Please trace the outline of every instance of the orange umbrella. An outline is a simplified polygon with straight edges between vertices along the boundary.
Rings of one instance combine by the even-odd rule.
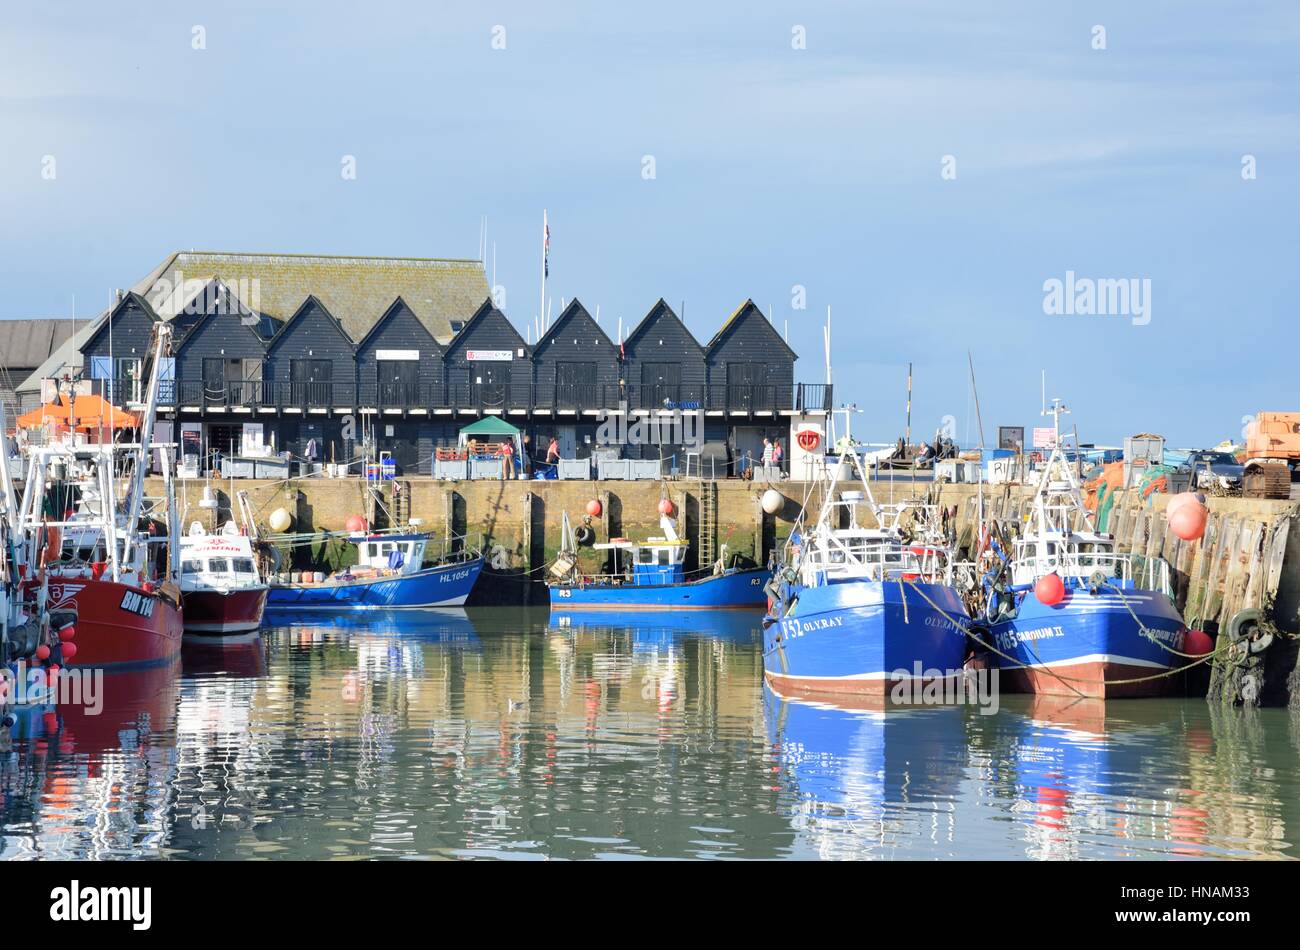
[[[90,430],[99,429],[138,428],[139,422],[136,416],[114,406],[99,395],[87,394],[76,396],[72,404],[72,416],[75,420],[77,428]],[[34,428],[51,424],[67,426],[69,418],[69,409],[66,396],[61,394],[59,403],[46,404],[17,418],[17,425],[24,428]]]

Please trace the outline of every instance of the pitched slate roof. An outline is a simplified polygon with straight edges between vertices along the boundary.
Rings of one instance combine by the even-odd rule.
[[[631,347],[636,339],[652,325],[656,318],[665,314],[678,323],[688,338],[703,355],[704,349],[690,331],[664,299],[660,298],[646,315],[624,340],[624,347]]]
[[[490,293],[483,265],[477,260],[282,254],[221,253],[192,251],[174,253],[132,288],[158,305],[159,315],[165,319],[175,316],[167,302],[168,293],[181,281],[220,279],[252,309],[276,320],[287,321],[312,294],[336,317],[354,343],[360,341],[399,295],[440,344],[452,338],[451,320],[462,320]]]
[[[41,365],[65,342],[73,336],[74,329],[83,327],[87,321],[75,321],[69,318],[54,318],[50,319],[12,319],[0,320],[0,361],[6,369],[31,369]]]
[[[507,317],[494,304],[489,296],[473,313],[451,340],[444,344],[444,351],[449,352],[458,345],[463,339],[468,337],[478,323],[494,314],[498,315],[510,329],[517,341],[517,348],[523,348],[527,353],[531,353],[532,349]]]
[[[775,337],[788,352],[791,358],[797,359],[797,355],[754,302],[749,297],[730,315],[707,345],[705,350],[712,350],[724,337],[731,330],[740,324],[744,320],[755,316],[764,322]]]
[[[543,335],[533,349],[535,355],[556,336],[560,330],[573,320],[585,317],[596,330],[604,344],[616,351],[617,347],[591,315],[576,298],[564,309],[560,316]]]

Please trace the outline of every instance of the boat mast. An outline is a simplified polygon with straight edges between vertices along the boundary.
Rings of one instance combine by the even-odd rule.
[[[155,417],[158,399],[163,359],[172,330],[167,323],[159,323],[155,326],[156,340],[154,355],[145,403],[135,467],[128,495],[128,508],[122,558],[124,564],[131,564],[142,505],[145,473],[149,465]],[[105,505],[112,504],[112,495],[106,500]]]

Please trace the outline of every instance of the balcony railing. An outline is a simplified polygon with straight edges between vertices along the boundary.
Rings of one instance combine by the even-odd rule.
[[[374,408],[385,410],[510,410],[566,412],[585,412],[619,408],[624,403],[631,410],[698,410],[736,412],[827,412],[832,408],[833,389],[829,384],[759,385],[571,384],[369,383],[358,386],[351,383],[239,380],[213,384],[196,379],[162,383],[160,403],[165,406],[217,408],[230,407],[285,409]],[[132,380],[94,380],[95,390],[120,404],[142,400],[145,383]]]

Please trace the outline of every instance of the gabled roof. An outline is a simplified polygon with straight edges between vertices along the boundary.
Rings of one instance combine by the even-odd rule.
[[[747,320],[755,318],[761,320],[771,335],[785,349],[792,359],[797,359],[797,355],[753,301],[749,297],[727,319],[707,345],[706,350],[711,350],[720,343],[726,335]]]
[[[10,319],[0,320],[0,364],[7,369],[31,369],[43,363],[65,342],[73,336],[75,330],[85,325],[85,321],[78,322],[68,318],[46,319]]]
[[[209,319],[222,313],[221,308],[212,305],[216,301],[207,291],[215,286],[215,294],[226,299],[225,306],[243,310],[240,321],[259,342],[266,345],[282,326],[281,322],[249,310],[232,290],[218,277],[190,290],[193,291],[170,320],[175,329],[173,351],[179,350],[190,337]],[[201,310],[193,314],[185,313],[200,295],[206,295]],[[244,317],[251,317],[250,322],[245,322]]]
[[[341,323],[320,300],[313,295],[308,295],[295,312],[284,323],[273,337],[266,343],[268,351],[276,346],[295,322],[304,314],[313,309],[319,309],[338,329],[348,343],[355,349],[357,345],[348,338],[348,334]]]
[[[624,341],[624,347],[630,346],[652,325],[661,317],[665,315],[678,323],[689,339],[703,355],[704,349],[689,330],[663,298],[660,298]]]
[[[461,343],[478,324],[493,314],[497,315],[506,325],[517,341],[516,348],[523,348],[527,354],[532,350],[508,318],[494,304],[489,296],[478,308],[449,342],[444,346],[444,352],[449,352]]]
[[[146,299],[135,291],[129,291],[107,311],[100,318],[92,331],[79,346],[84,349],[94,343],[121,311],[132,305],[138,307],[154,323],[159,322],[160,318]]]
[[[451,320],[460,319],[490,292],[483,266],[478,260],[282,254],[223,253],[190,251],[173,253],[132,288],[139,293],[166,298],[177,283],[220,278],[239,294],[249,308],[277,320],[287,320],[298,311],[304,299],[312,294],[335,315],[353,343],[361,340],[389,308],[395,296],[401,296],[418,319],[440,343],[452,338]],[[169,320],[175,315],[164,306],[158,315]]]
[[[384,324],[390,317],[401,308],[414,315],[414,312],[399,294],[370,329],[356,344],[359,350]],[[442,346],[434,337],[433,344],[441,352]],[[424,326],[423,321],[420,326]]]
[[[534,356],[553,340],[557,338],[559,333],[575,320],[588,323],[599,335],[601,341],[612,350],[617,350],[617,347],[591,315],[576,298],[564,309],[560,316],[543,335],[533,349]]]

